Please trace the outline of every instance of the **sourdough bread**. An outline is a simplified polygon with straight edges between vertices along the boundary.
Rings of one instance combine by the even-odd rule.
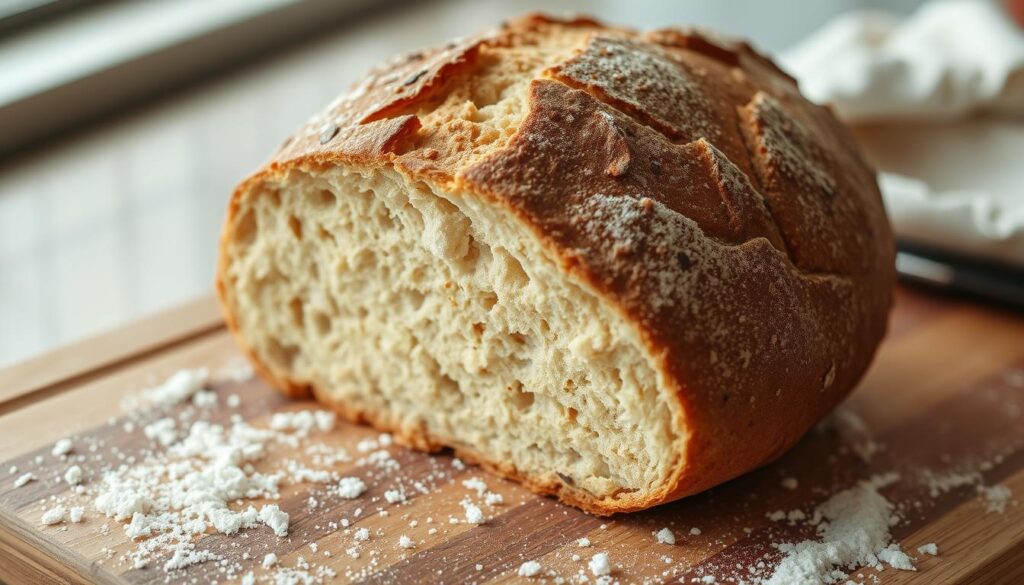
[[[231,199],[222,239],[217,283],[228,324],[262,376],[291,396],[313,396],[353,420],[367,422],[420,449],[452,448],[461,456],[598,515],[638,510],[704,490],[770,461],[788,449],[850,391],[863,373],[884,333],[894,277],[894,244],[875,181],[849,134],[828,110],[803,100],[794,81],[745,44],[682,28],[641,33],[603,26],[589,19],[559,20],[533,14],[488,32],[397,58],[376,70],[286,141],[269,162],[239,186]]]

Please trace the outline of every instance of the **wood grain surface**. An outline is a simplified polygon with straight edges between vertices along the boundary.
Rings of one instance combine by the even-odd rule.
[[[1017,503],[1024,490],[1024,317],[900,289],[888,336],[870,372],[841,410],[863,419],[867,431],[853,436],[828,421],[777,462],[703,494],[645,512],[608,518],[593,517],[488,475],[476,467],[454,465],[450,454],[425,455],[394,445],[387,448],[402,467],[385,475],[350,462],[339,464],[337,471],[367,478],[368,492],[354,501],[332,497],[314,484],[284,486],[278,504],[292,516],[288,537],[278,539],[264,525],[229,536],[208,534],[197,545],[229,560],[260,579],[271,577],[259,564],[267,552],[278,554],[281,566],[294,566],[299,560],[334,571],[334,580],[373,583],[482,583],[515,580],[518,567],[527,559],[540,562],[547,582],[578,575],[594,552],[608,552],[617,582],[687,583],[711,576],[720,584],[749,579],[746,567],[763,560],[769,567],[781,555],[771,544],[810,537],[805,526],[771,521],[767,516],[775,510],[811,509],[836,491],[872,475],[897,471],[901,480],[882,491],[903,518],[892,533],[916,560],[917,571],[854,571],[857,582],[906,583],[1018,583],[1024,581],[1024,508]],[[104,445],[83,467],[87,487],[116,459],[142,453],[147,445],[139,430],[124,431],[122,401],[178,369],[205,366],[214,371],[240,357],[206,300],[118,333],[0,373],[0,534],[0,578],[10,583],[77,582],[122,583],[205,582],[229,580],[213,561],[168,574],[158,566],[135,569],[121,558],[132,546],[118,523],[95,512],[88,497],[69,493],[59,478],[68,464],[49,454],[55,440],[71,436],[77,445]],[[238,413],[255,426],[265,425],[273,412],[314,408],[312,404],[285,400],[257,379],[214,382],[222,404],[230,393],[243,396],[239,409],[218,408],[207,416],[221,422]],[[935,473],[976,472],[984,486],[1006,485],[1013,497],[1003,512],[989,512],[975,484],[932,493],[923,478]],[[504,497],[504,505],[483,508],[488,521],[480,525],[448,521],[465,516],[460,501],[472,493],[461,481],[477,477]],[[333,431],[308,438],[325,449],[342,448],[353,454],[360,440],[378,437],[370,428],[341,423]],[[56,497],[87,508],[83,523],[42,526],[40,516]],[[345,518],[375,535],[358,560],[345,553],[352,535],[330,525]],[[407,502],[387,503],[382,493],[397,481],[427,483],[426,493],[410,493]],[[676,534],[676,545],[657,544],[651,533],[667,526]],[[916,554],[916,547],[932,541],[940,547],[938,557]],[[39,479],[16,489],[12,484],[20,472],[33,472]],[[305,456],[287,449],[270,452],[270,460]],[[398,548],[400,534],[414,539],[415,549]],[[782,478],[796,478],[796,490],[781,486]],[[868,458],[861,448],[870,443],[876,451]],[[590,539],[592,547],[577,546],[582,536]]]

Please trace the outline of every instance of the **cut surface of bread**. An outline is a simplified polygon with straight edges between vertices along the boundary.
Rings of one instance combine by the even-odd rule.
[[[530,15],[500,29],[395,59],[377,70],[289,140],[266,166],[239,186],[231,201],[221,243],[218,286],[228,324],[262,375],[291,396],[313,396],[354,420],[369,422],[417,449],[449,448],[537,491],[599,514],[642,509],[706,489],[778,457],[850,391],[864,371],[884,331],[892,281],[892,239],[871,171],[832,114],[803,100],[792,81],[746,45],[676,28],[642,34],[602,26],[589,19],[560,20]]]
[[[568,277],[536,238],[505,211],[481,200],[438,192],[389,170],[336,169],[314,176],[298,171],[288,174],[271,195],[257,195],[245,217],[251,235],[236,244],[228,279],[232,279],[239,324],[257,355],[266,356],[269,367],[315,389],[318,398],[373,417],[376,422],[405,436],[430,436],[430,443],[460,447],[498,461],[512,461],[520,474],[548,483],[566,482],[598,499],[654,489],[664,480],[682,446],[679,408],[660,391],[657,374],[633,328],[595,294]]]

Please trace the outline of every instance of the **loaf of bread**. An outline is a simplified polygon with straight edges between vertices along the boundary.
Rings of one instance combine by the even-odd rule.
[[[694,494],[767,463],[787,450],[855,387],[884,335],[894,278],[894,244],[874,176],[849,134],[828,109],[802,99],[795,81],[745,44],[693,30],[668,29],[642,33],[600,25],[594,21],[529,15],[494,30],[402,56],[375,70],[283,144],[271,160],[237,188],[231,200],[221,242],[217,284],[229,326],[263,378],[293,397],[312,396],[353,420],[366,422],[421,450],[444,449],[597,515],[637,510]]]

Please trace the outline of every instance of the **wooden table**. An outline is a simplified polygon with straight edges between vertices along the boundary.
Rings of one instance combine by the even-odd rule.
[[[902,480],[884,492],[904,517],[892,532],[917,559],[918,572],[887,570],[878,574],[882,583],[1016,583],[1024,579],[1024,506],[1016,505],[1024,490],[1024,318],[997,310],[900,289],[891,322],[890,333],[868,376],[842,409],[860,416],[880,450],[866,462],[832,426],[816,430],[780,461],[706,493],[646,512],[604,519],[588,515],[490,477],[475,467],[455,468],[449,455],[430,456],[391,446],[407,477],[441,469],[447,479],[434,490],[402,504],[362,504],[368,509],[387,506],[390,515],[363,514],[357,524],[383,534],[373,541],[380,551],[372,568],[366,554],[358,561],[342,553],[350,538],[323,528],[321,520],[349,514],[356,503],[333,501],[310,514],[305,505],[307,486],[283,489],[280,505],[292,516],[289,538],[278,540],[264,527],[231,537],[207,536],[199,542],[240,558],[244,549],[257,578],[267,574],[257,566],[266,551],[275,551],[284,565],[303,555],[346,576],[369,582],[486,582],[513,579],[522,561],[534,560],[566,577],[576,574],[593,552],[608,551],[620,582],[670,582],[713,574],[721,584],[744,572],[735,569],[763,556],[779,557],[769,543],[801,536],[784,523],[771,522],[766,515],[773,510],[811,509],[836,489],[873,474],[897,471]],[[49,454],[55,439],[99,437],[129,453],[134,447],[118,421],[121,400],[181,367],[218,366],[239,357],[211,299],[202,299],[173,311],[0,372],[0,561],[0,578],[10,583],[69,582],[136,583],[163,582],[167,575],[156,569],[134,570],[118,560],[130,546],[118,523],[89,510],[86,521],[61,527],[43,527],[39,520],[48,498],[68,488],[52,479],[66,467]],[[922,479],[925,472],[978,471],[984,484],[1010,487],[1014,498],[1002,513],[988,513],[974,486],[958,487],[932,497]],[[272,412],[311,406],[281,399],[258,380],[216,383],[219,394],[243,393],[242,414],[254,424],[264,423]],[[459,502],[469,492],[460,481],[477,476],[505,497],[505,505],[486,511],[490,517],[484,525],[448,524],[443,519],[463,515]],[[363,427],[342,424],[318,440],[352,450],[358,441],[377,434]],[[208,562],[175,576],[204,582],[219,577]],[[35,473],[41,479],[14,489],[10,465]],[[656,543],[651,532],[668,525],[679,539],[675,547]],[[916,555],[915,548],[930,541],[939,544],[939,557]],[[418,541],[416,549],[402,550],[395,546],[401,532]],[[363,498],[379,497],[387,485],[380,481]],[[787,476],[799,480],[795,491],[779,486]],[[428,535],[426,516],[435,518],[436,535]],[[98,470],[85,467],[86,482],[96,481]],[[593,547],[581,550],[575,542],[585,536]],[[245,546],[233,548],[224,544],[233,537]],[[319,542],[318,556],[308,549],[309,541]]]

